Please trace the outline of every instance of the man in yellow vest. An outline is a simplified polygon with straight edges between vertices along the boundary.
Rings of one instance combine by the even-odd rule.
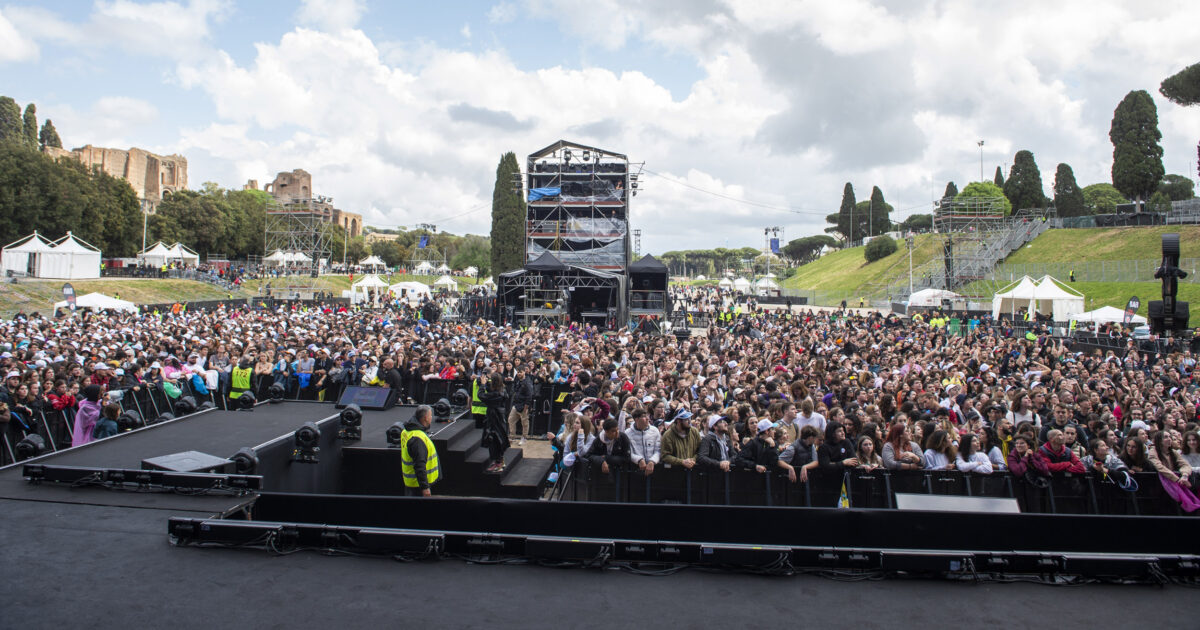
[[[487,414],[487,407],[482,401],[480,397],[480,393],[486,386],[486,376],[482,374],[472,381],[471,398],[471,414],[477,428],[482,426]]]
[[[432,408],[427,405],[422,405],[417,408],[413,419],[406,423],[401,435],[402,469],[403,481],[407,496],[431,496],[431,487],[440,477],[438,456],[434,445],[426,432],[432,422]]]
[[[231,374],[231,390],[228,397],[232,400],[236,400],[246,391],[250,389],[253,370],[249,358],[243,357],[239,362],[238,366],[232,369]]]

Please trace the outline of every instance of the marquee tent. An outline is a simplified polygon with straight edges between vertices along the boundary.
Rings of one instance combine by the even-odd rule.
[[[908,300],[909,306],[920,307],[940,307],[942,299],[952,299],[961,297],[958,293],[941,289],[932,288],[929,288],[914,292],[910,295]]]
[[[358,262],[361,267],[367,267],[375,269],[386,267],[386,263],[376,255],[371,255]]]
[[[445,274],[450,273],[451,271],[450,267],[444,263],[435,268],[438,273]]]
[[[478,268],[474,266],[470,266],[463,270],[463,273],[468,276],[474,277],[478,275]]]
[[[733,289],[740,291],[745,291],[751,289],[751,284],[745,277],[740,277],[733,281]]]
[[[394,283],[390,286],[390,290],[394,297],[411,302],[417,301],[423,297],[430,298],[432,295],[429,286],[423,283],[412,281]]]
[[[1086,322],[1091,323],[1122,323],[1124,320],[1124,310],[1122,309],[1110,306],[1105,306],[1098,309],[1076,315],[1074,318],[1077,322],[1082,323]],[[1131,323],[1139,325],[1145,324],[1147,321],[1146,317],[1135,314],[1132,318]]]
[[[178,261],[186,265],[197,265],[199,261],[199,257],[197,253],[177,242],[168,249],[167,261]]]
[[[153,267],[160,267],[166,264],[171,251],[162,241],[158,241],[137,256],[141,263]]]
[[[455,289],[457,286],[457,282],[447,275],[443,275],[436,280],[433,284],[435,286],[446,287],[450,289]]]
[[[131,302],[115,298],[97,292],[93,292],[77,297],[76,304],[78,309],[105,310],[114,310],[135,313],[138,311],[137,305]],[[64,300],[56,303],[54,308],[68,308],[68,302]]]
[[[100,277],[101,251],[76,237],[69,231],[65,236],[53,243],[52,250],[38,255],[37,277],[53,279],[83,279]]]
[[[9,271],[30,276],[36,276],[38,256],[52,250],[51,244],[36,232],[5,247],[0,255],[0,273],[7,275]]]
[[[1035,291],[1037,287],[1032,278],[1025,276],[994,295],[992,307],[993,317],[998,317],[1002,314],[1015,315],[1021,308],[1030,308],[1033,304]]]
[[[414,267],[413,273],[417,275],[430,275],[433,271],[433,267],[428,261],[423,261]]]
[[[1037,311],[1042,312],[1050,312],[1055,322],[1064,322],[1068,321],[1085,310],[1083,294],[1073,289],[1066,288],[1053,277],[1046,275],[1039,280],[1034,295],[1037,301]]]
[[[728,278],[722,278],[718,283],[718,287],[727,289],[734,287],[734,283]]]

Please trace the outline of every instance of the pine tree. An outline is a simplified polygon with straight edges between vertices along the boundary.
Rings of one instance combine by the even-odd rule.
[[[827,216],[827,222],[831,223],[834,227],[827,228],[825,232],[841,235],[848,243],[856,240],[855,231],[852,227],[852,221],[857,217],[854,217],[856,202],[852,184],[848,182],[844,186],[843,198],[838,212]]]
[[[10,96],[0,96],[0,143],[23,143],[23,125],[20,107]]]
[[[997,165],[994,177],[994,182],[997,187],[1003,189],[1005,181],[1001,167]]]
[[[42,126],[38,137],[39,143],[43,148],[48,146],[62,149],[62,142],[51,120],[47,119]]]
[[[1023,149],[1015,155],[1008,179],[1003,187],[1004,194],[1009,200],[1014,211],[1032,208],[1041,208],[1045,206],[1046,200],[1041,176],[1032,152]]]
[[[1082,190],[1077,183],[1071,167],[1063,162],[1057,166],[1054,185],[1054,204],[1059,217],[1074,217],[1086,215],[1088,211]]]
[[[514,179],[519,176],[520,169],[515,153],[507,152],[502,156],[497,168],[493,199],[491,235],[491,270],[494,276],[523,267],[525,256],[524,227],[526,219],[526,207],[521,195],[514,186]]]
[[[1151,96],[1144,90],[1130,91],[1115,109],[1109,136],[1114,148],[1113,155],[1112,178],[1114,187],[1130,198],[1140,202],[1146,200],[1157,188],[1165,173],[1162,160],[1163,150],[1159,143],[1162,136],[1158,128],[1157,110]]]
[[[956,185],[953,181],[947,183],[944,193],[943,198],[948,198],[952,199],[958,195],[959,191]]]
[[[25,144],[31,148],[36,148],[38,144],[38,129],[36,115],[36,107],[33,103],[29,103],[25,109],[23,120],[23,134]]]

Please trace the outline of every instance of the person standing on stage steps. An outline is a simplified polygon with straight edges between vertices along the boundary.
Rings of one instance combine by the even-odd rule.
[[[407,496],[431,496],[431,487],[440,477],[439,459],[434,445],[427,432],[432,420],[432,408],[427,405],[419,405],[412,420],[406,423],[401,438],[403,480]]]
[[[503,457],[505,450],[509,447],[508,428],[505,414],[509,398],[500,375],[496,373],[492,373],[488,380],[487,391],[480,395],[481,400],[486,407],[486,413],[484,422],[482,444],[488,448],[491,461],[485,472],[496,474],[503,473],[505,466]]]

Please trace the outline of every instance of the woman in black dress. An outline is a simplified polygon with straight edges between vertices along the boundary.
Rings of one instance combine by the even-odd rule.
[[[492,373],[488,382],[487,391],[480,395],[480,399],[486,406],[487,410],[484,422],[482,444],[488,448],[491,461],[486,470],[487,473],[498,474],[503,473],[505,466],[503,456],[509,446],[508,429],[506,417],[509,397],[504,387],[504,383],[500,374]]]

